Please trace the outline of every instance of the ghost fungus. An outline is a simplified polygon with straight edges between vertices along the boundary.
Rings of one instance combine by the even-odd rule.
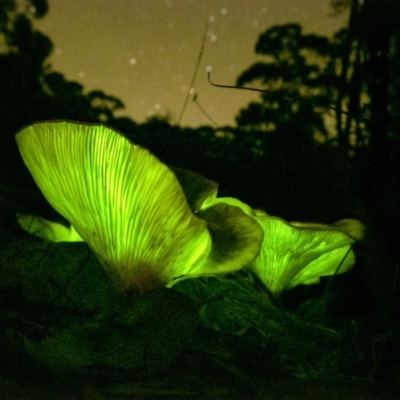
[[[181,275],[182,266],[198,264],[211,245],[211,239],[204,222],[193,216],[187,206],[182,191],[172,172],[147,151],[129,142],[126,138],[105,126],[87,125],[64,122],[50,122],[31,125],[17,134],[17,142],[23,159],[41,190],[51,205],[72,224],[98,257],[106,270],[122,289],[135,288],[143,291],[164,285],[176,275]]]
[[[51,205],[73,225],[77,232],[96,254],[106,271],[122,290],[134,289],[140,291],[146,291],[181,279],[210,274],[233,272],[256,258],[261,245],[263,234],[261,226],[237,207],[227,206],[216,208],[201,219],[193,213],[183,190],[175,174],[148,151],[134,144],[117,132],[104,126],[55,121],[34,124],[21,130],[16,137],[22,157],[37,184]],[[223,218],[236,227],[227,232],[220,222]],[[237,246],[246,250],[244,257],[236,251]],[[209,188],[203,196],[208,197]],[[192,200],[199,203],[203,200]]]
[[[216,271],[225,269],[229,271],[235,271],[251,263],[259,253],[263,237],[263,232],[261,227],[255,219],[247,215],[240,207],[234,206],[224,202],[219,202],[199,211],[196,215],[203,220],[207,222],[207,226],[212,238],[212,243],[218,244],[212,246],[211,251],[206,264],[202,268],[203,272],[207,271],[210,274]]]
[[[327,225],[311,223],[287,222],[279,218],[261,215],[256,217],[264,231],[264,238],[260,254],[253,262],[250,267],[273,295],[279,295],[283,290],[288,289],[300,284],[307,284],[318,283],[321,276],[333,275],[340,265],[339,273],[343,273],[351,268],[355,260],[354,254],[350,247],[352,243],[361,239],[364,233],[364,226],[357,220],[344,220],[332,225]]]
[[[76,231],[72,224],[69,228],[63,224],[47,220],[41,217],[27,214],[18,213],[16,217],[19,225],[26,231],[44,240],[54,242],[78,242],[83,240]]]
[[[171,167],[180,183],[187,199],[190,208],[197,217],[207,222],[207,226],[212,238],[213,245],[206,264],[201,267],[203,274],[213,275],[222,268],[232,272],[241,268],[252,262],[259,253],[264,234],[260,225],[254,217],[258,214],[249,206],[236,198],[226,197],[217,198],[218,184],[196,173],[181,168]]]

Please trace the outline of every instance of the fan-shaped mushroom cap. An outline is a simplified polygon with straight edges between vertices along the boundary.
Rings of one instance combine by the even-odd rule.
[[[63,224],[47,220],[41,217],[28,214],[17,213],[17,220],[20,226],[26,231],[44,240],[54,242],[78,242],[83,240],[76,231],[72,224],[69,228],[64,225]]]
[[[16,137],[21,154],[39,187],[51,205],[72,224],[96,254],[109,274],[124,288],[132,287],[142,290],[164,285],[176,275],[182,275],[181,267],[198,263],[211,246],[211,238],[204,222],[197,218],[190,212],[183,193],[173,173],[146,150],[131,143],[125,138],[111,129],[101,125],[88,125],[65,122],[47,122],[32,125],[22,130]]]
[[[253,218],[256,214],[251,207],[236,198],[227,197],[217,198],[218,187],[217,183],[191,171],[175,167],[171,167],[182,187],[192,212],[201,219],[207,222],[207,226],[212,238],[213,246],[206,264],[202,265],[200,275],[212,275],[220,272],[233,272],[251,263],[259,253],[264,234],[262,229],[258,222]]]
[[[88,244],[98,257],[106,270],[122,289],[132,288],[143,291],[165,285],[174,280],[206,274],[231,272],[240,268],[257,256],[261,244],[263,233],[258,224],[236,207],[229,206],[217,208],[211,218],[213,222],[205,215],[204,220],[195,216],[190,209],[184,193],[174,173],[146,150],[134,144],[115,131],[102,125],[93,125],[68,122],[46,122],[35,124],[21,130],[16,137],[22,157],[37,184],[51,205],[73,225],[78,233]],[[227,233],[221,222],[221,217],[237,228]],[[235,250],[235,246],[250,249],[244,257]],[[230,244],[224,239],[230,233]]]
[[[284,290],[300,284],[306,284],[317,283],[321,276],[333,275],[337,269],[341,265],[337,273],[342,273],[351,268],[355,261],[354,254],[349,246],[357,239],[362,237],[363,226],[359,221],[351,220],[344,222],[339,222],[337,226],[311,223],[287,222],[277,217],[260,216],[256,217],[264,231],[264,239],[260,253],[250,267],[258,276],[269,290],[274,294],[278,294]]]

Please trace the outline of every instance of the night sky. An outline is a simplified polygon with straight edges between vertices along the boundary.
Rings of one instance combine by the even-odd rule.
[[[127,108],[118,115],[127,115],[139,123],[154,114],[170,115],[173,123],[178,120],[190,85],[205,31],[206,39],[202,60],[194,87],[197,94],[197,101],[219,125],[234,124],[234,117],[238,110],[259,96],[255,93],[220,89],[210,86],[207,80],[207,70],[212,68],[212,80],[218,83],[234,85],[238,75],[256,61],[263,58],[254,54],[254,48],[259,35],[271,26],[292,22],[301,23],[306,33],[330,35],[346,24],[347,16],[333,16],[328,0],[74,0],[49,0],[49,13],[35,26],[53,40],[54,50],[50,62],[53,69],[65,74],[66,78],[82,83],[87,91],[98,89],[121,99]],[[191,100],[180,122],[184,126],[197,126],[211,123]]]

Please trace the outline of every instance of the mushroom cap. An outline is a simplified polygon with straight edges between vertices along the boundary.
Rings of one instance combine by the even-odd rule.
[[[349,246],[356,240],[347,233],[348,228],[357,238],[362,236],[353,228],[357,225],[360,229],[363,225],[357,221],[360,225],[351,222],[337,226],[311,223],[287,222],[277,217],[263,216],[255,217],[264,230],[264,239],[259,256],[253,262],[250,267],[258,276],[269,290],[276,295],[284,290],[300,284],[309,284],[319,282],[320,277],[344,272],[351,268],[355,261],[354,254]]]
[[[211,235],[213,245],[207,263],[202,269],[210,273],[223,269],[233,272],[250,264],[256,258],[260,251],[264,233],[259,223],[253,218],[245,213],[241,207],[235,206],[222,201],[197,212],[198,217],[206,221],[208,229]]]
[[[72,224],[69,228],[61,223],[50,221],[41,217],[29,214],[18,213],[16,217],[19,225],[26,231],[44,240],[54,242],[78,242],[83,240],[76,231]]]
[[[331,225],[315,223],[301,222],[290,222],[290,225],[305,229],[323,229],[335,231],[340,231],[352,238],[356,241],[360,241],[364,238],[365,234],[365,227],[360,221],[353,219],[344,219],[336,222]]]
[[[71,223],[96,254],[107,271],[122,289],[133,288],[143,291],[164,285],[177,275],[182,275],[182,268],[196,264],[211,246],[211,238],[204,221],[197,218],[191,213],[180,185],[171,170],[146,150],[132,143],[122,135],[105,126],[55,121],[34,124],[18,132],[16,139],[23,159],[37,184],[51,205]]]
[[[313,261],[312,261],[291,280],[287,288],[288,289],[292,288],[300,284],[307,285],[319,283],[321,277],[333,275],[337,271],[338,274],[348,271],[355,264],[355,255],[351,248],[351,245],[347,245],[323,254]]]
[[[201,182],[201,177],[196,182],[194,173],[174,172],[149,152],[133,143],[117,132],[105,126],[58,121],[34,124],[21,130],[16,137],[22,157],[37,184],[51,205],[68,220],[97,256],[106,270],[121,289],[126,290],[131,288],[141,291],[148,290],[191,277],[232,272],[253,261],[260,249],[263,236],[261,226],[238,207],[226,204],[216,204],[206,210],[200,210],[202,203],[216,192],[216,184],[209,180]]]
[[[187,199],[189,206],[196,216],[207,222],[207,226],[212,238],[212,247],[207,262],[197,269],[193,268],[192,273],[198,272],[198,276],[211,275],[236,271],[251,263],[259,253],[264,233],[259,223],[253,218],[256,214],[251,207],[235,198],[227,197],[217,198],[218,184],[197,173],[176,167],[171,167],[181,185]],[[178,280],[186,278],[183,276]]]

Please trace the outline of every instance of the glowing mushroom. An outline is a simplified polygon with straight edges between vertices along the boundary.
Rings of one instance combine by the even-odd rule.
[[[239,208],[225,204],[218,204],[205,210],[200,218],[191,211],[182,188],[175,174],[148,151],[134,144],[118,132],[104,126],[55,121],[34,124],[21,130],[16,137],[22,157],[37,184],[50,204],[67,219],[95,253],[107,272],[122,290],[135,289],[143,292],[178,280],[196,276],[229,273],[241,268],[255,259],[260,249],[263,233],[259,224]],[[191,201],[201,203],[196,193]]]
[[[190,208],[195,215],[206,221],[209,229],[214,240],[221,244],[215,252],[214,259],[225,259],[225,265],[234,254],[232,261],[243,260],[239,263],[243,266],[249,265],[246,261],[253,257],[254,251],[258,255],[260,250],[261,242],[264,235],[261,227],[255,218],[258,215],[266,216],[266,212],[253,210],[250,206],[235,198],[229,197],[217,198],[218,184],[206,178],[199,174],[181,168],[171,167],[180,183],[185,194]],[[243,219],[243,213],[248,217]],[[237,221],[241,221],[240,225]]]
[[[44,240],[54,242],[78,242],[83,240],[76,231],[72,225],[68,227],[60,223],[55,222],[47,220],[41,217],[29,214],[17,213],[17,220],[20,226],[26,231]]]
[[[351,249],[351,244],[362,239],[364,232],[364,226],[357,220],[343,220],[331,225],[326,225],[313,223],[287,222],[277,217],[263,216],[255,217],[264,230],[264,238],[260,254],[252,263],[250,267],[273,295],[277,295],[283,291],[300,284],[307,284],[318,283],[321,277],[345,272],[351,268],[355,261],[354,253]]]

